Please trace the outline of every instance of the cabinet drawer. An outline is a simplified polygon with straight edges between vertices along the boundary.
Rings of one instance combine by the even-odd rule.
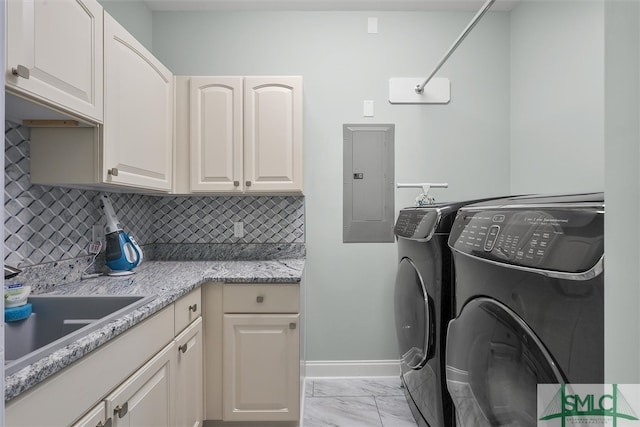
[[[176,336],[192,322],[201,316],[201,311],[202,307],[201,300],[201,288],[199,287],[182,297],[175,302],[175,329],[174,331]]]
[[[225,313],[299,313],[299,288],[298,284],[225,284],[223,291],[223,309]]]

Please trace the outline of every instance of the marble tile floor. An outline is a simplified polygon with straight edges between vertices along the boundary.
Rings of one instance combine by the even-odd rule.
[[[417,427],[406,401],[399,377],[352,377],[350,378],[307,378],[305,385],[304,417],[302,427]]]

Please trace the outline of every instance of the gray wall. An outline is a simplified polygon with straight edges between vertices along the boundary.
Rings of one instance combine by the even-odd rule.
[[[309,360],[374,359],[396,359],[392,304],[396,249],[394,244],[341,244],[341,205],[342,123],[396,123],[396,182],[429,180],[450,182],[450,189],[433,191],[438,201],[525,192],[561,192],[603,190],[604,186],[604,9],[602,1],[523,2],[510,13],[489,13],[438,74],[452,80],[452,102],[445,106],[393,106],[387,103],[387,78],[425,75],[471,17],[471,13],[331,12],[204,12],[186,13],[154,12],[152,32],[145,13],[134,19],[134,14],[116,16],[133,34],[139,24],[143,33],[153,35],[154,52],[175,74],[204,75],[300,74],[305,78],[305,164],[309,307]],[[413,203],[416,191],[396,190],[396,209]],[[375,118],[362,118],[362,100],[375,100]],[[379,34],[366,34],[366,21],[369,16],[379,17]],[[114,17],[119,11],[104,0]],[[542,161],[531,161],[545,153]]]
[[[303,75],[304,81],[305,184],[307,244],[308,360],[352,360],[397,359],[393,309],[393,286],[396,262],[396,244],[342,244],[342,123],[396,123],[396,182],[419,181],[448,181],[449,190],[437,190],[433,193],[439,201],[509,193],[509,16],[505,13],[489,13],[438,74],[451,79],[452,99],[450,105],[391,105],[387,102],[389,78],[425,76],[471,18],[472,13],[326,12],[253,12],[185,13],[153,12],[153,53],[177,75]],[[396,190],[396,208],[413,204],[417,191]],[[375,118],[362,118],[362,100],[375,100]],[[379,34],[367,34],[368,16],[379,17]]]
[[[511,187],[513,194],[537,192],[547,193],[604,191],[604,4],[600,1],[531,1],[522,3],[511,12]]]
[[[151,11],[143,1],[121,0],[98,0],[105,10],[133,35],[139,41],[148,49],[152,51],[152,26],[153,20]]]
[[[640,304],[640,271],[638,267],[640,256],[640,225],[638,220],[640,208],[640,176],[639,172],[640,158],[640,31],[640,10],[636,1],[606,1],[605,12],[606,81],[605,115],[606,145],[606,190],[605,244],[607,256],[605,266],[605,379],[609,383],[640,383],[640,314],[638,308]]]

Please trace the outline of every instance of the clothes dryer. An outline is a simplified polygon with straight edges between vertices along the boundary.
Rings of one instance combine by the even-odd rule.
[[[407,400],[419,426],[440,427],[451,427],[454,421],[453,405],[446,389],[444,365],[446,327],[453,314],[453,304],[452,281],[454,276],[451,255],[447,242],[453,221],[459,208],[475,201],[444,203],[400,210],[394,229],[398,246],[398,267],[395,284],[395,317],[401,365],[401,375]]]
[[[446,345],[446,383],[455,408],[458,427],[533,427],[537,425],[537,383],[576,383],[599,384],[604,382],[604,199],[602,193],[576,195],[514,197],[462,207],[454,223],[449,240],[457,273],[455,284],[456,317],[449,324]]]

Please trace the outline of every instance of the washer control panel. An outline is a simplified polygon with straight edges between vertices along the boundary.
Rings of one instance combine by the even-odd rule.
[[[491,251],[494,247],[497,239],[500,232],[500,225],[491,225],[488,229],[488,231],[484,240],[484,251]],[[464,229],[463,232],[464,234]]]
[[[594,211],[575,211],[563,209],[535,210],[503,208],[499,210],[475,211],[460,211],[454,224],[448,244],[459,252],[497,262],[555,271],[578,272],[587,271],[599,261],[604,252],[604,216],[602,212]]]

